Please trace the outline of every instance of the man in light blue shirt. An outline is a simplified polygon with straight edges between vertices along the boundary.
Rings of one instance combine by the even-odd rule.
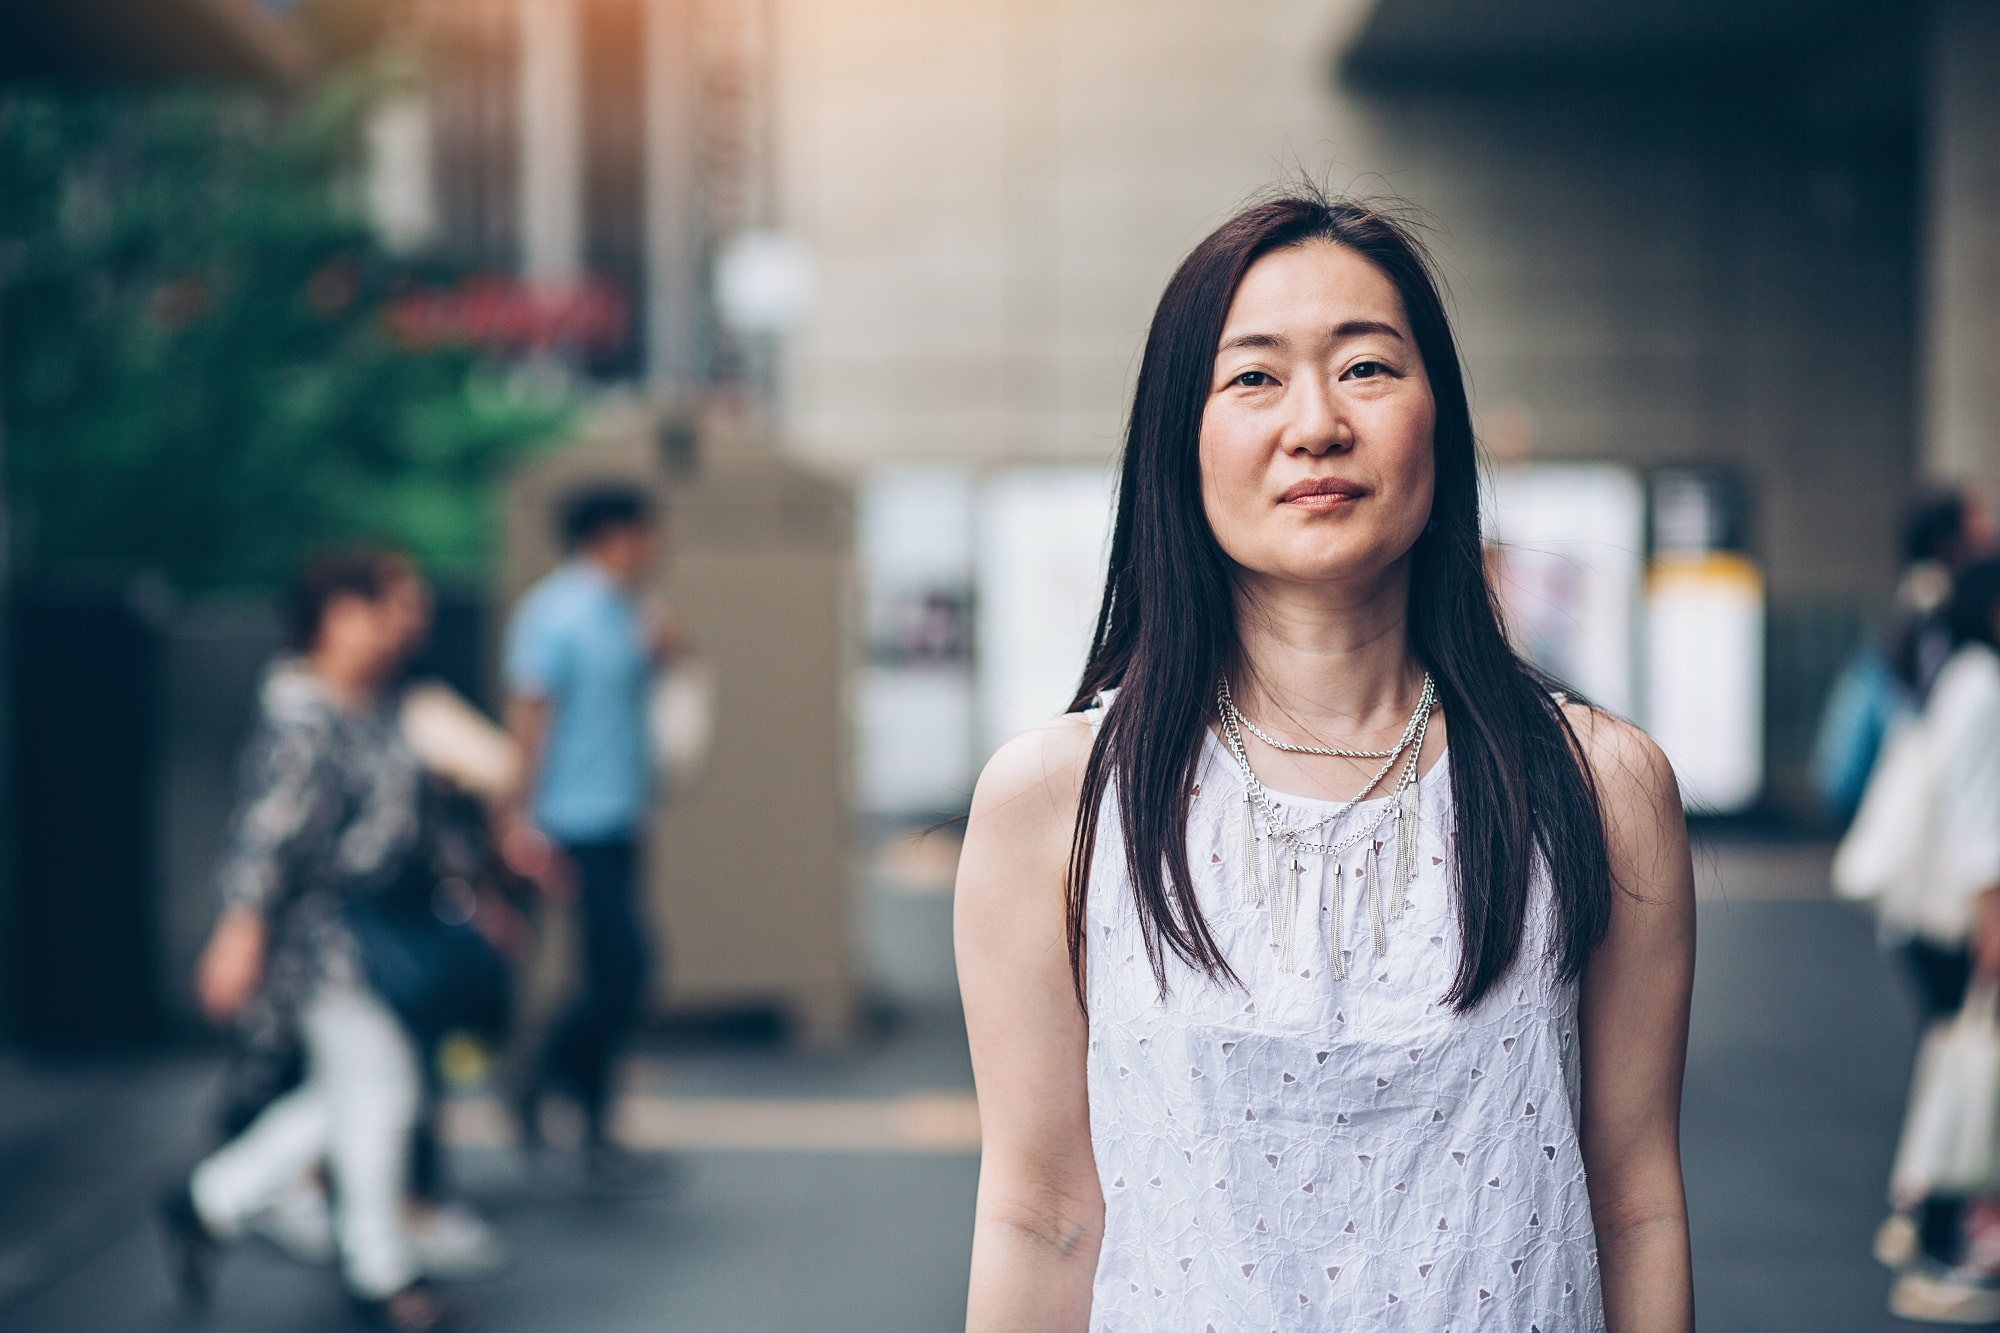
[[[522,808],[514,812],[506,839],[511,862],[575,894],[582,944],[579,994],[553,1027],[517,1098],[525,1143],[537,1145],[540,1102],[548,1091],[570,1096],[583,1110],[590,1167],[600,1173],[622,1159],[605,1137],[611,1067],[640,1013],[650,965],[638,898],[638,842],[651,800],[646,707],[652,670],[664,647],[661,635],[649,633],[634,599],[637,586],[654,565],[657,531],[650,504],[640,492],[622,486],[580,492],[563,507],[562,532],[571,560],[533,587],[516,606],[507,637],[508,722],[526,761]]]

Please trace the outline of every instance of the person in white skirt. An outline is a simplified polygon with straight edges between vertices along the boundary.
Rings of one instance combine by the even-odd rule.
[[[1677,1133],[1694,951],[1693,880],[1675,778],[1657,747],[1634,726],[1562,694],[1508,647],[1483,571],[1473,430],[1455,344],[1427,258],[1407,229],[1377,207],[1291,192],[1246,208],[1198,245],[1170,281],[1150,330],[1131,414],[1105,595],[1089,662],[1070,714],[1003,746],[979,780],[959,870],[955,938],[981,1114],[982,1158],[970,1279],[968,1329],[1186,1333],[1317,1330],[1681,1333],[1692,1328],[1692,1278]]]

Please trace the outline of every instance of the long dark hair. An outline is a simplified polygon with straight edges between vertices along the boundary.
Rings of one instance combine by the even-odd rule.
[[[1411,551],[1408,624],[1412,651],[1435,677],[1440,707],[1449,719],[1457,900],[1462,921],[1460,965],[1445,999],[1462,1011],[1476,1005],[1508,971],[1520,950],[1537,860],[1550,872],[1556,917],[1547,960],[1566,980],[1579,976],[1609,919],[1611,878],[1596,786],[1575,735],[1547,681],[1511,650],[1484,572],[1473,427],[1455,341],[1428,255],[1407,226],[1378,206],[1294,191],[1246,207],[1195,247],[1169,281],[1150,327],[1129,420],[1107,581],[1090,657],[1071,711],[1085,710],[1102,691],[1117,687],[1087,760],[1069,865],[1067,927],[1072,975],[1084,1000],[1086,896],[1104,796],[1114,790],[1125,857],[1155,978],[1165,991],[1169,956],[1217,979],[1236,979],[1198,907],[1186,850],[1186,823],[1218,674],[1234,664],[1238,647],[1230,562],[1209,528],[1202,498],[1197,442],[1222,329],[1237,287],[1251,263],[1273,250],[1322,240],[1344,247],[1375,265],[1398,289],[1435,398],[1435,492],[1430,525]]]
[[[399,580],[416,577],[416,569],[405,555],[383,547],[358,547],[321,553],[302,568],[285,596],[281,609],[287,645],[300,654],[312,652],[331,603],[346,595],[377,603]]]
[[[2000,617],[2000,558],[1974,561],[1957,574],[1944,614],[1952,649],[1975,643],[2000,651],[2000,632],[1996,632],[1996,617]]]

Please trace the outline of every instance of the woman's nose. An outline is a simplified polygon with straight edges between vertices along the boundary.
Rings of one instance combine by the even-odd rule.
[[[1353,440],[1351,427],[1331,386],[1317,379],[1309,379],[1299,383],[1294,396],[1296,407],[1293,419],[1288,423],[1286,445],[1289,451],[1317,457],[1351,448]]]

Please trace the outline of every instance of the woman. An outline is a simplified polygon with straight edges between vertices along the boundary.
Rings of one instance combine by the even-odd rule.
[[[459,948],[437,973],[433,985],[454,997],[449,1030],[497,1041],[506,1017],[507,958],[517,955],[526,928],[506,893],[512,886],[492,850],[486,811],[510,790],[519,763],[507,736],[445,682],[427,674],[420,659],[431,628],[432,606],[427,583],[399,561],[392,602],[406,615],[402,634],[404,667],[382,704],[396,707],[400,731],[424,770],[421,851],[412,853],[410,885],[433,913],[439,897],[453,920],[463,915],[478,933],[454,932]],[[449,1198],[436,1126],[440,1110],[440,1044],[447,1033],[436,1020],[412,1025],[410,1013],[397,1013],[417,1047],[424,1091],[412,1136],[405,1233],[420,1270],[431,1279],[462,1280],[490,1276],[505,1266],[506,1252],[498,1233],[464,1202]],[[232,1140],[303,1077],[302,1051],[289,1008],[256,1003],[236,1025],[237,1043],[225,1073],[220,1141]],[[317,1162],[268,1208],[249,1219],[247,1229],[302,1263],[325,1266],[338,1260],[334,1218]],[[281,724],[292,702],[313,687],[306,660],[286,652],[268,667],[259,691],[259,713]]]
[[[1967,488],[1949,488],[1921,497],[1906,518],[1903,535],[1905,565],[1897,586],[1892,669],[1910,697],[1922,705],[1955,645],[1948,606],[1956,576],[1973,563],[1991,557],[1995,542],[1994,516],[1984,496]]]
[[[1898,581],[1888,651],[1866,639],[1855,650],[1831,686],[1822,713],[1812,761],[1813,780],[1825,812],[1844,825],[1853,820],[1888,734],[1921,706],[1952,647],[1946,607],[1957,571],[1991,553],[1995,535],[1992,512],[1983,498],[1965,489],[1952,488],[1923,496],[1910,508],[1903,526],[1904,567]]]
[[[1691,1328],[1690,1260],[1676,1135],[1693,954],[1692,878],[1674,778],[1656,747],[1632,726],[1555,695],[1506,645],[1481,570],[1474,442],[1455,344],[1425,256],[1397,222],[1363,205],[1291,195],[1246,209],[1198,245],[1169,283],[1151,327],[1132,410],[1105,599],[1083,684],[1070,715],[1003,746],[979,781],[961,864],[955,930],[984,1137],[968,1311],[971,1330],[1527,1329],[1650,1332]]]
[[[378,1326],[413,1333],[465,1326],[466,1315],[422,1284],[403,1220],[408,1146],[422,1097],[416,1045],[370,977],[355,929],[357,909],[380,901],[422,865],[421,766],[402,735],[389,690],[412,644],[411,622],[423,589],[405,560],[365,551],[322,558],[305,570],[293,599],[290,625],[299,668],[272,679],[247,757],[245,785],[218,878],[226,907],[197,965],[197,995],[210,1018],[300,1034],[305,1080],[271,1104],[169,1195],[165,1210],[181,1292],[195,1302],[206,1298],[215,1250],[284,1196],[308,1168],[325,1161],[338,1199],[336,1230],[343,1277],[358,1311]]]
[[[1961,1008],[1973,973],[2000,977],[2000,651],[2000,562],[1988,558],[1960,569],[1936,620],[1949,645],[1916,724],[1928,771],[1927,826],[1908,829],[1912,855],[1907,871],[1877,900],[1885,937],[1900,946],[1926,1024],[1947,1019]],[[1905,1319],[1945,1323],[2000,1323],[2000,1202],[1931,1192],[1900,1179],[1891,1184],[1899,1209],[1877,1234],[1876,1256],[1900,1272],[1891,1293],[1890,1310]]]

